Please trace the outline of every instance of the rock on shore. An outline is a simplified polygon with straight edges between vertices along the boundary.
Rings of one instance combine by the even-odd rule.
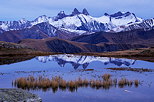
[[[41,98],[36,95],[24,90],[20,89],[0,89],[0,102],[42,102]]]

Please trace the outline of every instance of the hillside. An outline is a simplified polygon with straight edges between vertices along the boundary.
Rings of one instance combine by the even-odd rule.
[[[73,53],[90,52],[102,52],[113,51],[124,50],[136,48],[142,48],[147,46],[144,46],[136,44],[93,44],[77,42],[66,40],[61,39],[57,38],[48,38],[46,39],[26,39],[19,42],[19,44],[21,44],[32,48],[40,51],[50,52],[67,53]]]
[[[83,35],[76,37],[73,38],[72,41],[83,42],[94,44],[104,43],[117,44],[138,44],[148,46],[154,46],[154,30],[145,31],[143,30],[134,30],[132,31],[123,32],[115,33],[100,32],[89,35]]]
[[[143,60],[150,61],[154,62],[154,58],[153,60],[154,54],[154,47],[150,47],[152,48],[139,48],[130,50],[118,51],[109,52],[99,53],[82,53],[80,54],[87,55],[101,56],[104,57],[113,57],[128,58],[140,60]]]
[[[34,49],[28,47],[20,44],[18,44],[7,42],[0,41],[0,56],[8,56],[23,55],[42,55],[51,54],[53,53],[48,53],[34,50]]]

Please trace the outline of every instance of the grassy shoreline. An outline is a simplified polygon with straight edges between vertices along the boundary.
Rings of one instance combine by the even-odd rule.
[[[139,60],[143,60],[147,61],[154,62],[154,58],[153,60],[154,56],[154,48],[142,48],[138,49],[134,49],[130,50],[118,51],[109,52],[95,53],[89,52],[91,53],[76,53],[76,55],[84,55],[91,56],[106,57],[110,57],[123,58],[134,59]]]
[[[124,58],[134,59],[138,60],[142,60],[154,62],[154,58],[153,60],[154,54],[154,48],[142,48],[138,49],[130,50],[121,51],[105,52],[99,53],[93,52],[77,53],[71,53],[77,55],[92,56],[105,57],[109,57]],[[0,52],[0,57],[9,56],[7,57],[18,56],[35,56],[33,57],[38,56],[45,56],[59,54],[63,54],[65,53],[50,52],[46,52],[38,51],[31,49],[23,49],[25,48],[19,49],[12,49],[4,48],[2,49],[1,47]]]

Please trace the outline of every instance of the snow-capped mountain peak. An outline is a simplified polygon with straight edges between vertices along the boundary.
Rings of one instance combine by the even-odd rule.
[[[58,29],[65,29],[65,32],[68,28],[68,31],[75,31],[76,29],[76,32],[84,32],[83,34],[85,34],[85,32],[83,31],[89,32],[89,33],[102,31],[111,32],[111,31],[116,32],[124,31],[126,28],[132,25],[137,24],[144,22],[143,19],[142,19],[138,17],[133,13],[127,12],[122,12],[120,11],[116,13],[112,14],[105,13],[102,17],[93,17],[89,15],[88,11],[84,8],[82,12],[80,12],[76,7],[71,14],[65,14],[65,12],[63,11],[59,12],[56,17],[48,17],[45,15],[40,16],[33,21],[28,21],[24,19],[22,19],[18,21],[0,21],[0,29],[5,30],[3,31],[15,30],[19,30],[32,27],[35,25],[45,22],[47,22],[54,27],[55,27]],[[154,23],[150,24],[153,25],[153,24]]]
[[[109,15],[112,17],[117,17],[126,16],[124,17],[131,15],[131,13],[129,12],[125,12],[127,13],[123,12],[120,11],[116,13]]]
[[[21,18],[23,19],[19,20],[22,24],[24,24],[28,22],[25,18]]]
[[[110,29],[107,31],[111,32],[109,31],[118,32],[123,31],[125,27],[126,27],[133,24],[140,23],[144,20],[138,17],[135,17],[137,16],[133,13],[127,12],[120,12],[119,10],[119,12],[112,14],[105,13],[104,16],[97,18],[96,17],[97,21],[99,21],[103,23],[108,23],[106,24],[110,25]]]
[[[50,18],[45,15],[41,15],[43,16],[40,16],[33,21],[32,22],[31,24],[34,25],[45,22],[48,22]]]
[[[121,26],[133,23],[138,22],[142,22],[142,19],[137,17],[136,16],[134,13],[126,12],[119,12],[121,11],[118,12],[110,15],[106,13],[105,12],[104,16],[108,17],[109,21],[118,26],[120,25]]]
[[[54,17],[54,19],[56,22],[59,18],[60,19],[67,17],[67,16],[64,11],[61,11],[57,14],[58,15]]]

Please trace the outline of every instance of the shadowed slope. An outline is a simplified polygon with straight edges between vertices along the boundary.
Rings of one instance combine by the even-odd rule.
[[[50,52],[54,52],[69,53],[73,53],[90,52],[102,52],[111,51],[124,50],[134,48],[146,47],[145,46],[139,45],[123,44],[93,44],[77,42],[70,41],[57,38],[48,38],[46,39],[26,39],[21,41],[20,44],[31,47],[31,48],[35,48],[36,50]]]
[[[72,41],[83,42],[94,44],[103,43],[121,44],[139,44],[149,46],[153,46],[154,44],[154,30],[146,31],[139,30],[135,30],[135,31],[122,32],[118,33],[112,33],[100,32],[89,35],[84,35],[72,38]]]

